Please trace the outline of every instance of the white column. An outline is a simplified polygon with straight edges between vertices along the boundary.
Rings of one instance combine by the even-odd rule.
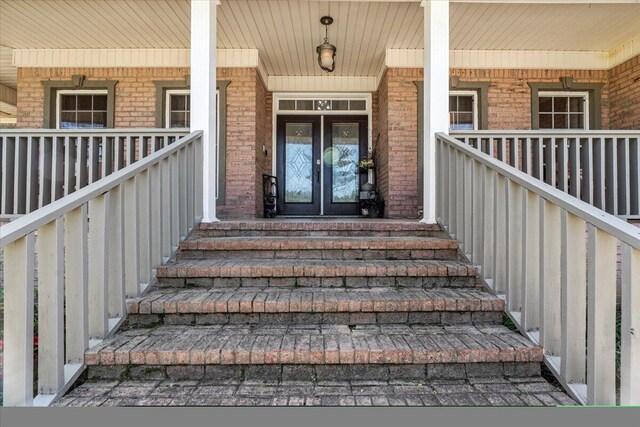
[[[218,1],[202,0],[191,0],[191,131],[202,130],[203,134],[202,138],[203,184],[203,222],[216,222],[216,194],[215,194],[217,174],[216,146],[217,142],[216,103],[216,35],[217,26],[216,17]]]
[[[436,223],[436,157],[435,153],[436,147],[435,134],[439,132],[448,132],[449,124],[448,112],[449,80],[449,0],[424,0],[421,4],[424,9],[424,109],[424,139],[423,162],[424,166],[423,193],[424,209],[422,222],[431,223]]]

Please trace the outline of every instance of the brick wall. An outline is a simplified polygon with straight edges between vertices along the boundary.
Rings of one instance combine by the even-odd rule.
[[[640,56],[637,56],[621,64],[609,71],[610,107],[610,124],[612,129],[640,129]]]
[[[262,162],[257,162],[256,158],[263,159],[262,142],[267,138],[270,142],[270,131],[265,123],[270,122],[270,115],[266,113],[266,91],[255,69],[249,68],[218,69],[218,79],[232,81],[227,88],[227,118],[226,203],[217,208],[220,218],[241,217],[251,217],[262,212],[261,186]],[[18,68],[17,128],[39,128],[43,127],[44,91],[41,82],[45,80],[69,80],[73,74],[85,75],[88,80],[116,80],[115,127],[155,128],[156,89],[153,81],[181,80],[191,72],[187,68]]]

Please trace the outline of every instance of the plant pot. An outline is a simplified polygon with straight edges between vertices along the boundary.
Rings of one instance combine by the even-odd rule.
[[[363,191],[372,191],[374,187],[372,183],[367,182],[363,184],[362,184],[360,188],[362,192]]]

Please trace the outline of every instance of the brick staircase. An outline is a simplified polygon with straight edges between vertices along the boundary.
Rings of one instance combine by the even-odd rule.
[[[128,302],[128,325],[85,354],[89,378],[56,404],[63,406],[124,405],[396,405],[553,405],[574,403],[571,399],[540,376],[541,349],[501,324],[504,301],[485,291],[475,268],[459,257],[457,241],[448,239],[438,226],[409,221],[274,221],[235,221],[201,225],[181,246],[177,257],[157,270],[158,284],[144,296]]]

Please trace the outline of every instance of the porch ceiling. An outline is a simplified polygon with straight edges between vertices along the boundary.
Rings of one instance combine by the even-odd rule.
[[[218,16],[218,48],[258,48],[266,73],[276,76],[322,76],[316,61],[315,46],[322,42],[323,28],[318,21],[323,14],[330,14],[336,19],[329,31],[329,40],[338,47],[338,65],[335,75],[350,76],[376,76],[382,67],[385,49],[419,49],[423,47],[422,13],[419,0],[394,2],[287,0],[222,0]],[[188,48],[190,36],[190,0],[26,0],[22,1],[0,0],[0,82],[15,87],[15,69],[10,69],[8,48],[51,48],[55,49],[100,48]],[[518,4],[463,2],[452,2],[451,9],[451,50],[500,50],[589,51],[607,52],[640,35],[640,4]]]

